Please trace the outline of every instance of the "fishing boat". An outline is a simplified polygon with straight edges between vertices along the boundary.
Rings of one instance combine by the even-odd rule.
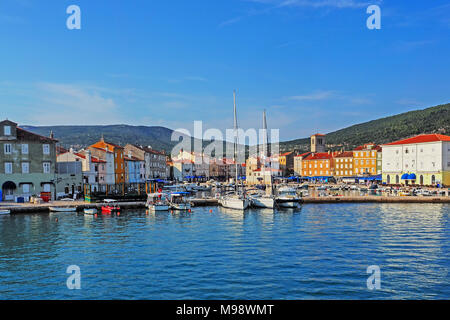
[[[77,208],[75,207],[49,207],[50,212],[73,212],[77,211]]]
[[[245,192],[239,193],[238,186],[238,175],[237,156],[238,134],[237,112],[236,109],[236,93],[234,90],[233,94],[234,102],[234,152],[235,174],[235,189],[233,193],[222,196],[219,200],[219,202],[223,207],[233,209],[244,210],[248,208],[250,204],[249,198],[245,196]]]
[[[97,214],[98,210],[95,208],[86,208],[83,210],[84,214],[88,215],[92,215]]]
[[[0,215],[10,215],[10,210],[2,209],[0,209]]]
[[[117,200],[109,199],[105,199],[101,209],[102,209],[102,213],[111,214],[111,213],[115,213],[120,211],[120,207],[117,203]]]
[[[147,199],[146,206],[149,210],[153,212],[160,211],[168,211],[170,207],[170,205],[166,198],[164,193],[150,193],[152,194],[148,194]]]
[[[285,208],[297,208],[299,205],[300,197],[298,197],[295,189],[290,187],[284,186],[286,187],[281,187],[278,191],[278,195],[276,198],[276,202],[280,207]]]
[[[189,192],[174,192],[176,193],[171,193],[169,197],[169,202],[170,208],[174,209],[175,210],[189,210],[191,209],[191,205],[189,201],[187,200],[186,196],[190,194]]]

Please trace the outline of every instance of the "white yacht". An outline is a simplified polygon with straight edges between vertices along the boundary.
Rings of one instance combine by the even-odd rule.
[[[146,206],[151,212],[162,211],[168,211],[170,207],[167,199],[164,193],[152,193],[148,195],[146,205]]]
[[[247,209],[250,205],[250,199],[238,194],[229,194],[231,195],[227,195],[220,197],[218,201],[219,201],[220,205],[226,208],[241,210],[243,210]]]
[[[274,197],[270,195],[259,194],[256,194],[249,196],[253,206],[260,208],[274,208],[275,206],[275,199]]]
[[[284,186],[286,187],[281,187],[278,191],[278,196],[276,197],[276,201],[279,206],[283,208],[297,208],[301,199],[297,194],[295,189],[290,187]]]

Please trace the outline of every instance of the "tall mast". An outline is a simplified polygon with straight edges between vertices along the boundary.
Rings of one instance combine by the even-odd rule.
[[[237,154],[238,134],[238,125],[237,120],[236,101],[236,92],[234,89],[233,93],[234,103],[234,136],[235,134],[234,141],[234,152],[235,172],[235,188],[237,192],[238,175],[237,162]]]

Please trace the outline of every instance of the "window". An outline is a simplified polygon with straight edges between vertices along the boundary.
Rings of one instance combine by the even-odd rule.
[[[22,154],[28,154],[28,144],[22,144]]]
[[[5,174],[12,174],[12,163],[10,162],[6,162],[5,165]]]
[[[23,193],[28,194],[26,193],[30,193],[30,185],[28,184],[23,184],[22,189],[23,189]]]
[[[4,154],[11,154],[12,147],[11,144],[4,144]]]
[[[24,162],[23,164],[22,162],[22,173],[24,174],[28,174],[29,172],[29,164],[28,162]]]
[[[43,154],[45,155],[49,155],[50,153],[50,148],[49,144],[44,144],[43,147]]]
[[[4,135],[6,136],[10,136],[11,134],[11,126],[4,126]]]
[[[51,185],[49,184],[44,184],[43,187],[43,192],[51,192]]]
[[[43,173],[47,174],[50,173],[50,166],[51,168],[50,162],[44,162],[43,165]]]

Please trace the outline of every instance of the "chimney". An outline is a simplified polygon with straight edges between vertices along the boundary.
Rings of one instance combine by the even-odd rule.
[[[72,147],[69,149],[69,153],[73,154],[74,153],[74,149]]]
[[[103,133],[102,133],[100,141],[103,142],[104,142],[104,137]]]
[[[50,132],[50,136],[48,136],[52,139],[54,139],[54,134],[52,130]]]

